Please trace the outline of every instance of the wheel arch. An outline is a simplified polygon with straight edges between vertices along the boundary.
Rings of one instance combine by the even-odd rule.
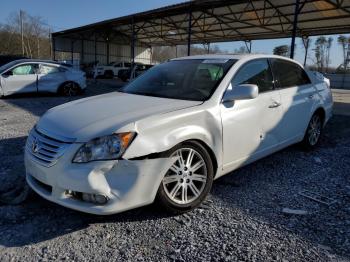
[[[194,141],[200,144],[205,148],[209,155],[212,162],[214,174],[214,180],[217,175],[218,167],[218,162],[215,154],[211,147],[203,141],[198,139],[194,139],[190,140],[187,140],[181,143]]]
[[[321,117],[322,123],[324,126],[326,117],[326,112],[324,108],[320,106],[319,107],[318,106],[314,112],[313,112],[312,116],[315,114],[319,114]]]
[[[210,146],[202,140],[201,140],[197,138],[195,139],[188,139],[180,142],[174,145],[170,148],[161,152],[153,153],[146,155],[138,157],[130,158],[127,160],[134,160],[149,159],[153,159],[158,158],[165,153],[172,150],[173,148],[185,143],[197,142],[198,143],[202,146],[204,147],[204,148],[208,153],[210,157],[213,166],[214,176],[214,180],[217,175],[218,167],[218,161],[216,156],[214,152]]]

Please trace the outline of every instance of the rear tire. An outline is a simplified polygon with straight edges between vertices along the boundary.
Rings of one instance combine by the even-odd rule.
[[[104,78],[111,79],[115,76],[114,75],[113,71],[109,70],[106,70],[104,73]]]
[[[206,197],[210,191],[213,183],[214,171],[212,162],[209,154],[205,148],[199,143],[194,141],[185,142],[176,146],[170,150],[162,154],[161,157],[165,157],[176,156],[180,157],[172,166],[165,175],[159,187],[157,194],[156,201],[167,211],[174,214],[180,214],[191,210],[200,205]]]
[[[81,89],[80,89],[79,85],[73,82],[65,82],[60,88],[60,93],[64,96],[76,96],[80,94],[81,93]]]
[[[323,125],[323,121],[322,117],[320,113],[316,112],[311,118],[306,131],[302,142],[301,143],[305,150],[311,150],[315,148],[319,142],[322,133]]]

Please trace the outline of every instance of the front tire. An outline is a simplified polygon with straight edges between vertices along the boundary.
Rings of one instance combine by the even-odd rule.
[[[323,120],[321,116],[322,115],[317,112],[316,111],[311,118],[302,142],[303,147],[307,150],[310,150],[316,147],[320,139],[322,133],[323,125]]]
[[[183,213],[193,209],[202,203],[210,191],[213,182],[214,172],[213,165],[209,154],[205,148],[199,143],[194,141],[192,142],[185,142],[164,153],[162,157],[178,156],[178,160],[173,164],[165,175],[159,187],[157,194],[157,202],[169,212],[176,214]]]

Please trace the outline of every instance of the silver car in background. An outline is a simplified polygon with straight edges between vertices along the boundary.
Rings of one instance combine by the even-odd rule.
[[[0,97],[20,93],[44,92],[57,93],[67,96],[72,96],[77,95],[86,88],[86,77],[84,72],[77,70],[66,65],[52,61],[25,59],[24,59],[11,62],[0,67]]]

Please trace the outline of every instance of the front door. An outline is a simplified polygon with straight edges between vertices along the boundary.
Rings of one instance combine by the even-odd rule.
[[[311,111],[314,105],[316,97],[316,91],[304,69],[297,64],[283,59],[271,59],[272,70],[275,78],[276,87],[280,90],[281,98],[281,106],[283,117],[279,136],[280,136],[281,143],[295,142],[295,140],[303,136],[311,116]]]
[[[37,65],[35,64],[22,64],[8,71],[2,75],[4,82],[4,92],[7,94],[18,93],[22,93],[37,92],[37,73],[36,75]]]
[[[259,89],[259,94],[257,98],[248,100],[238,100],[231,103],[223,103],[220,105],[221,111],[223,134],[223,165],[224,169],[233,169],[253,161],[258,158],[270,153],[273,148],[278,145],[279,141],[277,134],[281,118],[280,96],[279,91],[274,89],[273,78],[267,59],[258,59],[248,62],[241,67],[235,75],[228,88],[234,88],[234,86],[242,84],[256,84]]]

